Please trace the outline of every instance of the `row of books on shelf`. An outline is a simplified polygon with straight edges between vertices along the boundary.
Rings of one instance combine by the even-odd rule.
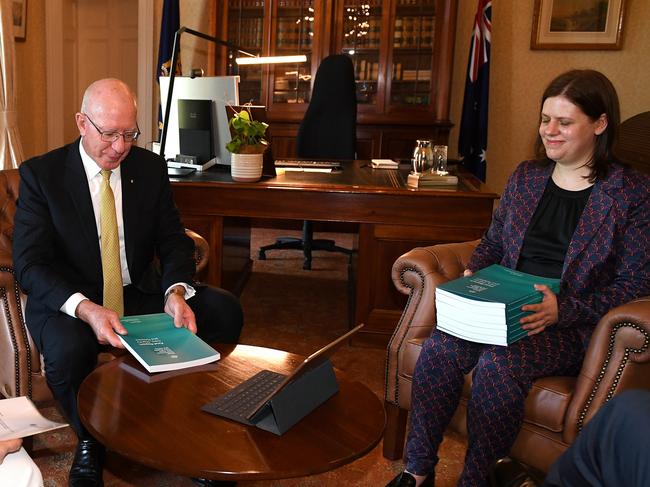
[[[229,24],[228,38],[238,45],[253,48],[261,48],[262,44],[263,28],[263,19],[258,17],[259,18],[244,18],[234,24],[234,22]]]
[[[230,9],[257,9],[264,8],[265,3],[264,0],[229,0],[228,5]],[[314,0],[278,0],[278,8],[308,8],[314,6]],[[397,0],[397,7],[406,6],[435,6],[434,0]],[[383,6],[383,0],[366,0],[365,4],[370,8]],[[356,8],[359,6],[355,4],[353,5],[345,5],[345,7]]]
[[[359,59],[355,64],[355,79],[362,81],[368,80],[375,81],[378,79],[379,69],[379,61],[371,61],[364,59]]]
[[[248,10],[263,9],[265,4],[264,0],[229,0],[228,5],[230,9],[235,10],[241,9]],[[314,4],[314,0],[279,0],[277,3],[279,9],[289,8],[294,9],[301,9],[306,10],[311,7],[313,8]]]
[[[408,69],[404,69],[400,71],[396,70],[394,78],[399,81],[416,81],[414,80],[429,81],[431,78],[431,71],[429,70]]]
[[[393,63],[393,68],[392,79],[399,81],[429,80],[431,79],[431,68],[426,66],[426,63],[419,63],[419,69],[410,68],[415,63],[403,63],[398,61]]]
[[[393,39],[393,43],[394,47],[432,47],[435,30],[435,18],[430,16],[428,17],[406,16],[404,17],[399,17],[395,19],[395,29]]]
[[[258,9],[263,8],[265,4],[264,0],[229,0],[228,5],[230,9]],[[313,7],[314,1],[312,0],[279,0],[277,3],[279,8],[304,8]]]
[[[297,23],[293,20],[283,18],[278,19],[276,35],[276,45],[279,47],[285,47],[298,48],[299,45],[303,47],[311,47],[313,40],[313,27],[312,23]]]
[[[259,9],[263,8],[265,3],[264,0],[229,0],[228,5],[229,9]]]
[[[419,69],[406,68],[402,62],[393,63],[392,79],[398,81],[416,81],[414,80],[429,81],[431,78],[431,69],[423,66]]]
[[[308,8],[314,6],[314,0],[279,0],[277,3],[279,8]]]
[[[402,63],[393,63],[392,79],[399,81],[430,81],[431,77],[431,73],[430,69],[410,69],[404,68]],[[363,59],[359,59],[355,64],[355,79],[358,81],[377,81],[379,72],[379,62]]]
[[[310,78],[304,77],[299,77],[290,76],[286,77],[276,77],[274,83],[274,90],[287,91],[285,90],[294,91],[300,87],[304,90],[310,88]]]
[[[346,2],[344,6],[344,11],[347,12],[352,11],[356,11],[365,5],[366,5],[370,8],[377,7],[382,7],[382,5],[386,3],[385,0],[366,0],[361,4],[357,1],[355,2]]]
[[[434,6],[435,4],[435,0],[397,0],[397,5],[400,6]]]
[[[397,0],[397,6],[426,6],[435,7],[435,0]],[[367,0],[363,3],[371,8],[376,7],[380,7],[385,6],[386,3],[385,0]],[[352,4],[347,4],[343,7],[350,8],[357,8],[359,4],[355,3],[350,3]]]

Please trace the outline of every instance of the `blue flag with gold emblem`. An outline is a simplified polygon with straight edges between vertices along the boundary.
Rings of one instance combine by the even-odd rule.
[[[486,178],[486,161],[488,117],[489,79],[489,65],[491,38],[491,0],[479,0],[475,18],[470,49],[461,122],[460,127],[458,151],[462,158],[462,165],[484,182]]]
[[[160,76],[169,76],[170,72],[171,60],[173,52],[173,45],[175,33],[180,27],[180,17],[179,0],[164,0],[161,25],[159,46],[156,78],[157,82]],[[162,110],[159,106],[159,130],[162,130]],[[176,75],[181,73],[180,57],[176,69]]]

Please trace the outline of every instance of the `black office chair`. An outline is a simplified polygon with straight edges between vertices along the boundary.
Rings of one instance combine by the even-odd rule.
[[[318,159],[351,160],[356,158],[356,93],[353,62],[347,55],[332,55],[323,59],[317,71],[312,92],[312,97],[297,134],[297,157],[305,159]],[[317,250],[341,252],[351,256],[352,250],[337,246],[333,240],[313,239],[312,221],[303,221],[303,238],[281,237],[273,244],[261,247],[259,251],[259,260],[265,260],[265,251],[276,249],[295,249],[303,251],[305,257],[303,269],[311,270],[312,251]]]

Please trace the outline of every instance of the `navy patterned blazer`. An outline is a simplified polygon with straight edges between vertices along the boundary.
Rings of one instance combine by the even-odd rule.
[[[605,178],[596,182],[570,242],[564,261],[558,300],[560,326],[577,326],[581,328],[581,335],[587,340],[600,318],[610,309],[636,298],[650,294],[650,177],[614,163]],[[510,177],[490,227],[473,254],[468,267],[474,271],[495,263],[511,268],[516,268],[526,231],[554,168],[554,163],[544,167],[533,161],[522,162]]]

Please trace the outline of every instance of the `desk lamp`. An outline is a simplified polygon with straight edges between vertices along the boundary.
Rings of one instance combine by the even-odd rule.
[[[260,57],[243,50],[238,46],[229,42],[194,30],[183,26],[174,35],[170,73],[169,85],[162,131],[159,154],[164,157],[168,125],[177,64],[180,48],[180,38],[183,33],[187,33],[229,48],[231,51],[235,51],[244,56],[236,58],[235,62],[239,65],[266,64],[306,62],[307,59],[305,55],[276,56]]]

